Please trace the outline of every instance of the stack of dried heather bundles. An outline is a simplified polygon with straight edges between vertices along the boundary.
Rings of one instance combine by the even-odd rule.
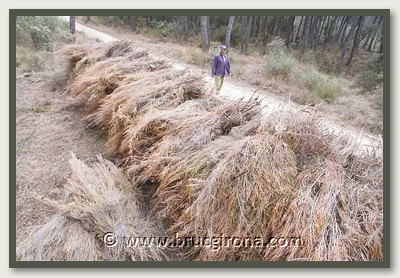
[[[292,112],[277,112],[267,116],[261,116],[261,106],[257,99],[235,101],[215,97],[208,91],[200,77],[188,71],[178,71],[132,47],[129,42],[117,42],[110,46],[99,48],[92,53],[72,58],[74,70],[79,64],[79,72],[72,80],[67,90],[71,96],[86,101],[90,108],[86,119],[90,124],[102,128],[108,135],[107,150],[121,159],[121,174],[134,192],[140,192],[140,199],[127,193],[119,198],[125,198],[126,202],[140,202],[147,214],[134,212],[132,207],[120,206],[122,216],[129,212],[138,222],[142,217],[151,216],[151,227],[163,226],[157,229],[136,226],[121,232],[154,236],[164,230],[164,235],[197,238],[182,249],[171,250],[167,253],[180,260],[263,260],[267,261],[288,260],[341,260],[383,260],[383,185],[381,152],[362,152],[357,144],[342,136],[333,134],[324,129],[316,113]],[[50,225],[57,225],[57,229],[70,229],[69,220],[84,223],[81,228],[98,233],[105,232],[104,223],[108,223],[107,229],[117,229],[118,216],[105,213],[96,221],[86,221],[88,207],[75,206],[72,214],[62,202],[47,201],[63,215],[64,224],[49,222],[41,229],[50,229]],[[155,260],[167,258],[163,250],[151,250],[144,254],[133,254],[121,248],[122,255],[110,258]],[[100,240],[91,246],[87,246],[85,252],[96,254],[100,259],[109,258]],[[221,246],[198,244],[201,239],[227,238],[232,241],[220,240]],[[232,237],[237,242],[258,239],[263,244],[233,244]],[[44,252],[42,247],[35,246],[30,249],[25,243],[24,252]],[[66,259],[70,257],[45,254],[44,259]],[[57,236],[70,241],[70,233],[57,231]],[[276,244],[283,241],[292,243],[296,244]],[[109,198],[104,195],[95,198]]]

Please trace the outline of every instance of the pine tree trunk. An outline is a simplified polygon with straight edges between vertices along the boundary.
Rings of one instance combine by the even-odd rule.
[[[129,28],[132,32],[136,32],[136,17],[134,16],[128,16],[128,20]]]
[[[303,38],[301,46],[301,54],[304,54],[307,48],[308,48],[309,42],[309,34],[311,22],[311,18],[310,16],[306,16],[304,21]]]
[[[324,16],[322,22],[322,23],[319,28],[319,33],[317,41],[318,45],[319,44],[322,34],[325,29],[326,32],[326,28],[324,28],[325,23],[327,18],[326,16]],[[328,25],[327,23],[326,26]],[[327,17],[329,18],[329,16]]]
[[[287,28],[286,38],[285,42],[287,47],[289,46],[292,40],[293,33],[294,27],[295,16],[290,16],[288,17]]]
[[[370,43],[368,47],[368,51],[371,52],[373,48],[374,44],[374,41],[378,40],[377,39],[378,34],[380,30],[381,26],[382,18],[384,17],[380,17],[378,24],[378,26],[374,34],[371,39]]]
[[[208,54],[210,46],[209,40],[208,21],[208,16],[201,16],[200,19],[201,29],[202,47],[202,51]]]
[[[358,48],[358,46],[360,42],[360,36],[362,27],[363,19],[365,17],[361,16],[358,18],[357,25],[357,30],[355,35],[352,49],[348,60],[346,64],[347,66],[351,65],[352,61],[353,61],[354,55],[356,52]]]
[[[231,34],[235,18],[235,16],[231,16],[230,15],[229,20],[226,33],[225,44],[229,49],[230,46],[231,38]]]
[[[342,46],[342,52],[340,58],[340,64],[343,65],[344,65],[344,58],[346,54],[347,50],[348,42],[353,33],[355,28],[357,25],[358,19],[356,18],[353,22],[351,26],[351,28],[347,35],[346,35],[344,40],[341,46]]]
[[[70,16],[69,24],[70,30],[71,33],[74,34],[75,34],[75,16]]]
[[[296,43],[297,41],[300,37],[299,38],[299,33],[301,29],[302,24],[304,19],[304,16],[302,16],[300,21],[299,26],[297,30],[297,33],[294,40]]]
[[[244,22],[246,22],[245,28],[244,30],[242,29],[243,34],[241,47],[241,51],[246,52],[248,49],[248,47],[250,40],[251,31],[253,22],[252,23],[252,18],[251,16],[246,19],[246,17],[244,17]]]
[[[383,21],[382,23],[381,29],[380,40],[380,46],[379,53],[383,53],[383,45],[384,47],[383,42],[384,44],[383,35]]]

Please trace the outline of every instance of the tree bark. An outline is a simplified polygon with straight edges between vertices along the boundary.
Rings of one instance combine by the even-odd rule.
[[[208,16],[201,16],[200,19],[201,29],[202,47],[202,51],[206,53],[210,52],[209,51],[210,45],[209,39],[208,22],[209,21]]]
[[[357,21],[357,30],[355,35],[352,49],[348,60],[346,64],[347,66],[351,65],[352,61],[353,61],[354,55],[356,52],[358,48],[358,46],[360,42],[360,35],[362,27],[363,19],[365,17],[361,16],[360,15]]]
[[[128,20],[129,28],[132,32],[136,32],[136,17],[134,16],[128,16]]]
[[[365,48],[367,47],[367,44],[368,46],[372,37],[373,30],[369,30],[368,33],[367,37],[362,47]],[[375,26],[378,18],[378,16],[375,16],[373,21],[372,25]]]
[[[260,27],[261,20],[261,16],[257,16],[256,19],[256,27],[255,36],[253,37],[258,38]]]
[[[312,17],[312,22],[310,28],[309,39],[310,45],[310,49],[313,49],[315,42],[317,30],[318,28],[319,16]]]
[[[308,48],[309,40],[309,34],[311,22],[311,18],[310,16],[306,16],[304,21],[303,38],[301,46],[301,54],[304,54],[307,48]]]
[[[185,42],[188,38],[188,29],[189,31],[188,22],[188,16],[179,16],[177,22],[181,32],[183,34]]]
[[[71,33],[74,34],[75,34],[75,16],[70,16],[69,24],[70,30]]]
[[[380,46],[379,53],[383,53],[383,49],[384,45],[383,42],[384,44],[383,35],[383,21],[381,27],[380,42]]]
[[[251,31],[253,23],[252,19],[253,17],[251,16],[249,17],[243,17],[243,20],[245,24],[244,27],[246,29],[242,29],[242,35],[243,33],[241,44],[241,51],[243,51],[244,52],[248,50],[248,47],[250,40]]]
[[[322,34],[325,29],[326,32],[326,28],[324,28],[325,23],[327,18],[326,16],[324,16],[322,22],[322,23],[319,28],[319,32],[317,40],[317,44],[319,44]],[[326,26],[328,25],[327,23]],[[329,18],[329,16],[327,17]]]
[[[231,39],[231,34],[233,26],[235,20],[235,16],[231,16],[230,15],[229,20],[227,27],[225,42],[225,44],[229,49],[230,45]]]
[[[292,39],[294,27],[295,16],[290,16],[288,17],[286,38],[285,42],[287,47],[289,47],[289,46],[292,41]]]
[[[356,26],[357,26],[358,18],[354,20],[351,26],[351,28],[348,33],[345,37],[345,39],[341,45],[342,47],[342,52],[340,58],[340,64],[342,65],[344,64],[344,60],[345,54],[346,56],[348,42],[353,33]]]
[[[297,33],[294,40],[296,43],[299,38],[299,33],[301,29],[302,24],[304,19],[304,16],[302,16],[300,21],[299,26],[297,30]]]
[[[338,42],[340,39],[340,48],[341,50],[345,39],[346,30],[345,26],[346,26],[348,21],[349,21],[350,16],[345,16],[343,19],[338,32],[334,40],[334,42]]]
[[[371,39],[370,43],[368,47],[368,51],[371,52],[373,48],[374,44],[374,41],[378,40],[377,39],[378,34],[380,30],[381,26],[382,18],[384,17],[380,17],[379,19],[378,26],[376,29],[375,33],[374,34]]]

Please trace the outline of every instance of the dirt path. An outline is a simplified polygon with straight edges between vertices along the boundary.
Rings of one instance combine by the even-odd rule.
[[[307,109],[307,108],[288,101],[283,101],[267,91],[254,86],[246,85],[240,82],[235,82],[229,79],[229,77],[225,79],[223,87],[220,94],[225,97],[236,99],[242,98],[246,99],[250,99],[253,95],[262,99],[263,111],[264,114],[268,114],[276,111],[295,111]],[[340,134],[352,140],[359,145],[359,153],[377,151],[378,156],[382,154],[383,138],[379,136],[375,136],[355,129],[354,127],[343,126],[331,119],[330,119],[328,115],[323,115],[322,125],[321,129],[326,129],[337,134]],[[204,76],[204,80],[209,86],[213,86],[213,80],[211,76],[207,74],[204,74],[204,70],[175,60],[165,56],[154,53],[151,53],[152,57],[167,60],[171,63],[173,67],[180,70],[185,69],[189,69]],[[119,41],[118,39],[109,35],[89,27],[76,23],[76,30],[85,33],[88,37],[107,42]],[[61,18],[68,21],[69,17],[65,16]]]

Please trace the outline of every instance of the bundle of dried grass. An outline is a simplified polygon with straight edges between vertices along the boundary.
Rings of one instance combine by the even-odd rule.
[[[339,161],[334,161],[327,158],[320,158],[311,163],[298,177],[296,182],[298,187],[295,198],[291,201],[276,207],[268,224],[272,232],[286,238],[296,237],[301,238],[301,246],[279,247],[265,249],[265,260],[289,260],[346,261],[350,260],[365,261],[381,260],[383,256],[383,240],[382,227],[383,223],[382,206],[382,188],[378,189],[369,183],[361,183],[349,178]]]
[[[154,152],[140,164],[142,170],[137,177],[137,182],[142,189],[146,192],[150,191],[151,205],[152,212],[157,215],[160,220],[165,222],[168,226],[173,226],[182,215],[183,211],[193,202],[194,198],[194,185],[197,181],[206,179],[214,168],[233,146],[233,141],[231,137],[227,136],[222,136],[199,149],[186,155],[182,154],[168,155],[164,156],[157,152]],[[171,233],[178,232],[179,230],[172,228]],[[136,166],[131,166],[131,169]]]
[[[299,172],[295,184],[296,191],[293,199],[280,202],[275,208],[268,223],[268,227],[272,233],[284,238],[301,238],[301,246],[266,248],[264,259],[269,260],[381,260],[383,256],[383,236],[382,232],[383,202],[383,175],[382,158],[375,153],[360,155],[357,144],[342,136],[338,136],[321,128],[321,124],[318,115],[314,114],[293,117],[293,114],[280,113],[266,119],[264,124],[260,129],[273,133],[284,141],[296,154]]]
[[[44,203],[57,212],[52,220],[44,225],[36,228],[26,240],[18,246],[17,253],[22,260],[148,260],[164,260],[168,259],[164,250],[154,245],[137,247],[128,246],[123,238],[134,237],[164,236],[161,227],[152,221],[146,216],[140,203],[140,198],[136,189],[120,170],[110,162],[98,157],[98,162],[93,167],[89,167],[73,155],[70,161],[73,172],[64,189],[64,199],[57,200],[44,199]],[[113,247],[106,247],[103,241],[103,235],[111,231],[118,239]]]
[[[79,221],[75,221],[62,214],[56,214],[44,224],[39,226],[30,227],[25,238],[22,242],[18,242],[16,251],[17,255],[17,260],[26,261],[96,261],[103,260],[102,250],[103,248],[100,241],[94,236],[87,231]]]
[[[126,128],[141,124],[137,121],[145,114],[155,110],[168,110],[178,106],[188,100],[200,98],[206,93],[200,89],[203,87],[199,77],[193,75],[189,72],[183,71],[178,72],[170,69],[168,69],[155,74],[151,74],[147,77],[142,78],[136,81],[121,85],[115,92],[107,97],[103,100],[100,108],[95,112],[87,117],[94,125],[101,126],[107,129],[109,134],[109,138],[107,144],[109,153],[113,153],[126,154],[127,142],[120,148],[125,134],[129,133]]]
[[[147,52],[140,49],[134,47],[132,41],[125,40],[108,43],[83,44],[75,45],[68,45],[64,47],[58,52],[62,55],[68,59],[71,76],[73,78],[77,76],[88,67],[100,61],[105,60],[110,58],[121,57],[125,57],[129,59],[127,60],[138,59],[149,54]]]
[[[231,147],[228,152],[219,162],[205,179],[199,180],[193,186],[193,201],[174,225],[173,228],[185,236],[193,235],[201,237],[214,237],[221,234],[242,239],[252,236],[267,239],[270,235],[267,225],[274,207],[277,203],[290,197],[294,191],[293,182],[297,173],[295,154],[282,142],[272,135],[256,135],[232,142]],[[209,248],[194,248],[191,252],[198,255],[196,259],[203,260],[260,260],[261,249],[237,248],[231,246],[226,248],[222,247],[218,250],[213,250]]]
[[[150,71],[162,69],[168,67],[168,64],[163,61],[156,61],[147,59],[147,57],[130,62],[126,60],[126,57],[117,57],[107,60],[101,61],[87,68],[85,72],[79,75],[71,82],[66,91],[70,96],[74,97],[76,103],[84,104],[88,113],[95,111],[98,107],[101,99],[110,94],[122,83],[124,79],[130,76],[130,80],[138,77],[133,74],[143,71]]]
[[[206,113],[207,103],[203,101],[193,100],[188,100],[174,108],[169,110],[159,110],[155,108],[151,109],[143,115],[136,118],[127,125],[123,139],[119,151],[121,153],[127,153],[126,162],[130,165],[137,165],[146,157],[150,156],[152,152],[160,152],[151,147],[156,143],[160,143],[165,136],[172,135],[176,132],[176,127],[189,118],[196,118]]]
[[[171,114],[167,113],[163,115],[171,115],[171,123],[166,130],[162,132],[162,137],[156,138],[153,134],[150,138],[157,140],[143,141],[138,135],[136,127],[141,127],[141,121],[137,126],[131,126],[129,135],[124,140],[129,143],[131,162],[129,170],[135,174],[138,183],[145,187],[158,185],[155,200],[152,204],[160,211],[160,215],[168,215],[172,220],[179,217],[180,209],[185,207],[187,203],[184,199],[190,200],[190,184],[189,180],[204,178],[205,173],[213,167],[217,162],[212,163],[219,152],[221,156],[227,149],[232,138],[224,135],[229,133],[231,129],[259,116],[260,108],[257,102],[243,102],[221,103],[215,105],[216,100],[212,98],[207,102],[203,102],[205,106],[201,106],[199,111],[189,105],[183,104]],[[210,108],[215,111],[205,111],[204,108]],[[166,200],[170,200],[171,206],[167,204]],[[222,136],[224,140],[217,140]],[[139,154],[136,150],[142,150]]]

